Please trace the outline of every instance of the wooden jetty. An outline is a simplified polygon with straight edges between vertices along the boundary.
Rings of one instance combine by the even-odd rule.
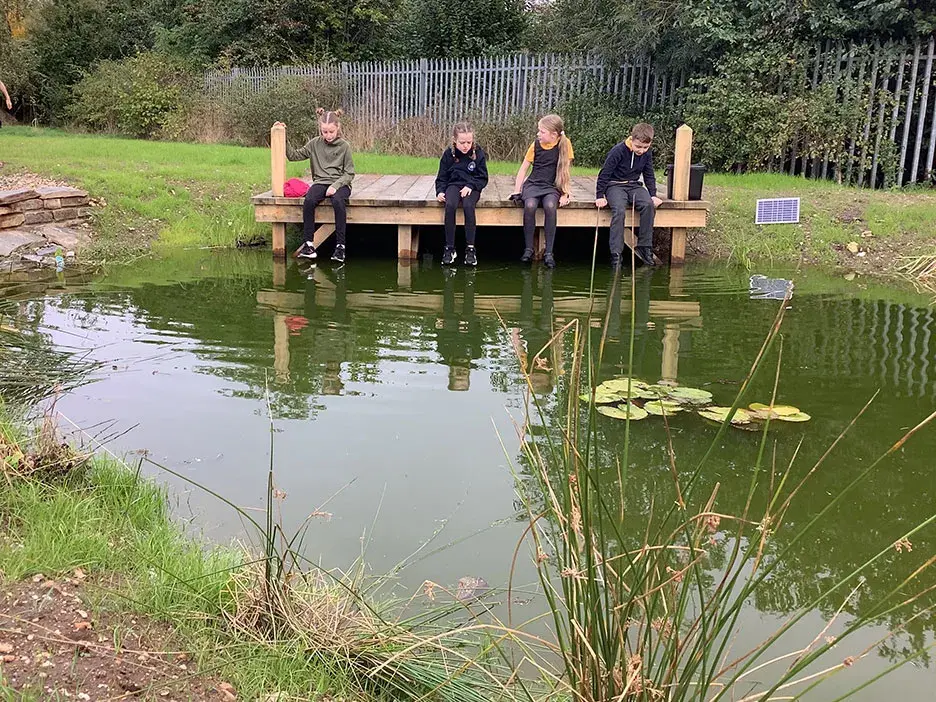
[[[434,176],[360,174],[354,179],[347,214],[349,224],[381,224],[397,226],[398,258],[411,261],[419,255],[419,226],[442,226],[444,206],[435,199]],[[688,200],[692,137],[692,129],[684,125],[677,130],[673,199],[664,199],[656,214],[655,226],[672,229],[670,263],[676,265],[684,263],[687,229],[706,226],[709,202]],[[286,136],[284,126],[271,129],[271,155],[272,189],[251,198],[256,221],[270,223],[273,229],[273,252],[275,257],[285,257],[285,228],[287,223],[301,223],[303,198],[284,197]],[[508,199],[513,190],[514,176],[492,176],[488,187],[484,189],[476,210],[478,226],[522,226],[522,208]],[[595,177],[575,176],[572,180],[572,201],[558,212],[558,227],[594,228],[597,224],[606,230],[610,223],[610,209],[595,209]],[[334,233],[334,214],[326,200],[316,211],[318,224],[313,245],[318,246]],[[545,243],[542,234],[543,212],[537,212],[536,254],[541,254]],[[634,237],[631,227],[636,225],[629,212],[626,219],[625,240],[633,246]],[[462,225],[462,212],[458,211],[458,223]]]

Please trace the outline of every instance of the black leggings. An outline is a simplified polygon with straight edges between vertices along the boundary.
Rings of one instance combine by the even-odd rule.
[[[312,243],[316,229],[315,218],[315,209],[326,197],[327,189],[332,186],[321,184],[313,184],[306,193],[303,205],[303,227],[304,241]],[[330,198],[334,213],[336,238],[339,245],[345,245],[346,233],[346,210],[351,191],[350,187],[346,185],[339,188]]]
[[[471,193],[465,198],[461,198],[460,191],[463,185],[449,185],[445,192],[445,207],[444,220],[446,247],[455,248],[456,212],[460,202],[464,211],[465,238],[468,246],[475,246],[476,224],[475,208],[482,191],[472,189]]]
[[[557,222],[557,213],[560,197],[556,194],[552,193],[538,197],[528,197],[524,201],[523,225],[525,241],[525,248],[533,250],[534,246],[535,218],[537,208],[541,203],[544,211],[545,247],[545,253],[552,254],[556,234]]]

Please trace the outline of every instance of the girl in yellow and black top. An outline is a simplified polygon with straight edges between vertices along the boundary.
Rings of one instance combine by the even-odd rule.
[[[551,268],[555,266],[553,251],[557,222],[557,209],[570,201],[570,169],[574,154],[571,142],[565,134],[563,120],[559,115],[549,114],[540,119],[538,123],[537,140],[531,144],[517,174],[513,198],[521,197],[524,207],[523,223],[525,246],[521,261],[527,263],[532,260],[536,210],[542,204],[545,217],[545,246],[544,265]]]

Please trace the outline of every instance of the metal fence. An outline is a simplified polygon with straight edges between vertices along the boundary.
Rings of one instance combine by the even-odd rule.
[[[639,56],[615,66],[596,56],[575,56],[555,54],[516,54],[507,56],[464,59],[419,59],[400,61],[347,63],[323,65],[236,68],[226,71],[208,71],[204,77],[205,91],[209,96],[219,98],[232,97],[247,98],[271,82],[286,77],[299,77],[330,82],[342,91],[344,107],[359,120],[393,124],[411,117],[425,117],[439,124],[446,124],[469,116],[497,124],[518,113],[546,113],[563,101],[587,89],[618,95],[643,108],[650,108],[673,101],[686,79],[685,74],[674,75],[661,70],[649,57]]]

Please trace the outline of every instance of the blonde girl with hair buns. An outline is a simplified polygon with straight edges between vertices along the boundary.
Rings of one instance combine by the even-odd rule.
[[[303,207],[303,243],[297,253],[300,258],[314,259],[318,255],[313,245],[316,207],[326,198],[330,199],[335,218],[335,232],[337,243],[331,259],[342,264],[346,258],[346,211],[351,192],[351,184],[355,174],[350,144],[342,138],[340,121],[342,110],[329,111],[317,108],[319,135],[307,142],[303,147],[296,149],[287,144],[287,157],[288,161],[310,160],[312,183],[305,196]]]
[[[538,123],[537,138],[528,149],[516,177],[514,192],[510,199],[521,199],[524,207],[523,223],[525,246],[521,261],[528,264],[533,257],[536,209],[542,205],[545,217],[545,252],[543,263],[550,268],[555,267],[553,249],[556,233],[558,208],[567,204],[571,198],[570,184],[571,180],[570,170],[574,152],[571,142],[565,134],[563,119],[558,115],[550,114],[541,118]]]

